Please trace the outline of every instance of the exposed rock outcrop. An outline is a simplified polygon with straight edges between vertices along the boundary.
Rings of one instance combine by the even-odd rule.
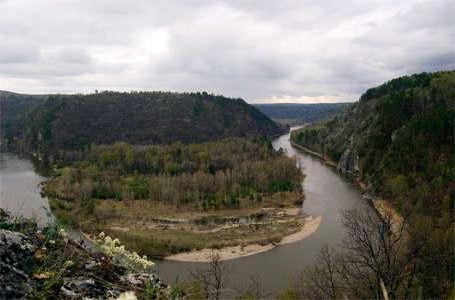
[[[360,172],[359,163],[359,155],[358,155],[356,150],[349,148],[347,148],[343,153],[340,158],[338,162],[337,169],[340,172],[344,174],[349,174],[354,176],[358,176]]]
[[[455,109],[454,92],[455,71],[444,71],[433,73],[421,73],[394,79],[379,86],[368,90],[361,96],[360,100],[332,118],[311,126],[306,126],[292,133],[292,142],[328,156],[329,159],[337,162],[337,169],[341,173],[357,177],[363,181],[372,193],[381,193],[385,191],[384,187],[393,178],[407,173],[411,174],[409,182],[420,182],[415,179],[416,173],[426,173],[421,180],[428,180],[427,174],[438,177],[434,171],[433,162],[439,163],[453,157],[453,137],[452,132]]]
[[[73,299],[104,299],[115,298],[125,291],[133,291],[140,297],[146,289],[154,291],[152,297],[166,296],[170,291],[169,287],[161,282],[156,274],[133,272],[122,266],[114,264],[108,256],[98,252],[93,252],[83,247],[79,243],[63,237],[57,239],[51,228],[40,229],[33,222],[23,219],[14,218],[0,209],[0,299],[26,299],[30,298]]]
[[[36,248],[36,246],[32,244],[28,237],[21,233],[0,229],[0,299],[15,299],[24,297],[32,291],[33,283],[29,275],[30,265],[30,260]]]

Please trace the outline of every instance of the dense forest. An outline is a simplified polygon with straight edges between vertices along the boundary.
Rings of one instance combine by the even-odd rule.
[[[309,104],[301,104],[293,103],[281,104],[275,103],[273,104],[255,104],[254,106],[275,121],[281,124],[286,124],[291,126],[296,125],[301,125],[307,123],[315,123],[331,117],[349,107],[353,103],[331,103]]]
[[[408,245],[414,245],[415,251],[406,256],[410,260],[412,255],[415,278],[408,283],[415,290],[419,288],[424,298],[437,298],[448,295],[453,289],[454,243],[455,229],[454,216],[455,186],[455,71],[448,72],[425,73],[394,79],[378,87],[370,89],[360,97],[360,101],[344,112],[327,121],[293,132],[292,141],[322,154],[328,159],[338,162],[338,170],[359,178],[366,183],[367,191],[390,200],[395,208],[405,217],[410,238]],[[399,297],[402,290],[397,287],[395,297]],[[330,254],[322,255],[325,260],[330,259]]]
[[[69,200],[107,199],[128,200],[145,199],[170,204],[177,207],[185,206],[200,210],[223,208],[235,208],[261,205],[261,202],[267,200],[267,196],[281,191],[301,191],[301,173],[294,161],[275,151],[268,142],[236,138],[232,138],[219,141],[195,144],[176,143],[169,145],[135,146],[119,142],[113,145],[94,145],[73,163],[68,162],[75,158],[67,158],[66,166],[60,169],[47,184],[46,191],[52,197]]]
[[[4,151],[8,149],[7,145],[16,143],[18,138],[23,135],[23,131],[27,125],[29,112],[45,101],[46,96],[39,96],[18,94],[4,91],[0,91],[0,151]]]
[[[284,131],[261,112],[240,99],[233,99],[202,93],[140,92],[123,93],[107,91],[88,95],[60,95],[38,96],[16,94],[7,92],[0,92],[2,150],[30,153],[44,160],[49,159],[51,163],[58,160],[63,151],[82,151],[91,144],[108,144],[121,141],[133,144],[167,144],[179,141],[185,143],[203,142],[228,137],[260,137],[271,136]]]

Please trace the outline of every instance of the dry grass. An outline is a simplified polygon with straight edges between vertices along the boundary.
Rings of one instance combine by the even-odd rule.
[[[252,244],[267,244],[280,241],[284,236],[289,235],[299,230],[303,219],[300,215],[296,216],[298,210],[289,208],[296,207],[294,203],[299,195],[295,193],[282,193],[271,199],[267,199],[254,207],[247,207],[240,209],[230,209],[216,210],[204,212],[191,207],[177,208],[175,206],[143,200],[130,201],[92,200],[83,202],[65,202],[61,200],[51,200],[51,207],[57,216],[88,233],[97,234],[102,231],[114,237],[118,238],[129,248],[152,257],[161,257],[190,250]],[[270,214],[269,218],[243,224],[217,223],[222,219],[228,219],[245,218],[261,211],[266,211]],[[201,220],[210,220],[214,222],[201,222]],[[283,208],[276,207],[276,203],[280,204]]]

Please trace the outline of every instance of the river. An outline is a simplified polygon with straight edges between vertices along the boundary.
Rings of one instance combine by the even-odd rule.
[[[46,198],[41,197],[40,192],[40,183],[46,178],[39,174],[38,169],[30,161],[9,153],[0,153],[0,207],[9,211],[13,214],[18,216],[22,216],[36,220],[38,224],[43,225],[47,224],[52,217],[50,213],[49,205]]]
[[[289,133],[273,140],[273,145],[275,149],[283,148],[288,156],[295,156],[306,177],[303,186],[306,198],[303,204],[303,212],[316,216],[322,216],[322,222],[316,232],[303,240],[290,244],[279,246],[267,252],[223,262],[229,270],[229,278],[228,287],[238,292],[247,288],[251,283],[251,277],[260,282],[265,293],[270,296],[275,295],[289,287],[293,279],[308,266],[314,263],[321,247],[326,244],[336,247],[345,235],[344,229],[341,222],[341,212],[346,209],[371,209],[360,193],[355,187],[345,180],[334,170],[319,160],[292,147],[289,141]],[[0,207],[7,208],[14,213],[37,217],[40,221],[47,220],[46,212],[48,208],[47,200],[40,197],[39,192],[39,184],[44,178],[37,174],[31,163],[16,156],[8,154],[1,154],[0,167]],[[156,269],[160,277],[166,282],[171,284],[177,280],[182,281],[188,279],[190,270],[204,267],[205,263],[196,263],[169,261],[156,261]]]

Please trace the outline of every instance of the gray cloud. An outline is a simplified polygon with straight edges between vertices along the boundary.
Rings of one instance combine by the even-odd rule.
[[[34,45],[29,45],[25,43],[12,42],[12,43],[0,46],[0,64],[11,64],[32,62],[40,59],[40,48]]]
[[[91,92],[97,89],[130,90],[134,89],[188,91],[202,90],[234,97],[242,97],[251,102],[263,101],[285,101],[312,102],[356,100],[365,89],[395,77],[411,73],[455,68],[455,25],[453,19],[454,5],[451,0],[398,1],[386,0],[359,1],[273,0],[232,0],[132,1],[110,0],[77,1],[37,0],[0,0],[0,39],[0,89],[34,93],[57,92]]]

